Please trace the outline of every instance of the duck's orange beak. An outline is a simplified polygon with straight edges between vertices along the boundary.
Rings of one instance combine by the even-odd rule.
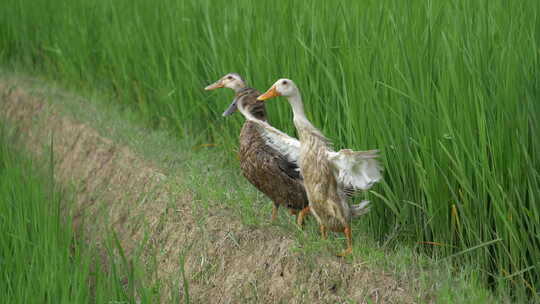
[[[205,87],[205,90],[212,90],[220,88],[223,88],[224,86],[223,82],[220,80],[216,81],[216,82]]]
[[[281,95],[276,89],[275,86],[272,86],[270,89],[263,94],[259,96],[258,96],[257,100],[267,100],[278,96],[282,96]]]

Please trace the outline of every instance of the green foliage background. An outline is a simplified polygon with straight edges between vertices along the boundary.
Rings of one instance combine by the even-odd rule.
[[[233,96],[230,92],[207,93],[201,88],[229,72],[238,72],[262,92],[281,76],[293,79],[301,89],[309,117],[335,144],[336,148],[382,149],[386,180],[371,193],[375,208],[366,221],[365,230],[375,238],[383,240],[394,234],[399,241],[419,244],[425,252],[475,264],[484,271],[486,284],[501,292],[512,292],[517,298],[538,296],[540,257],[540,146],[539,135],[540,91],[539,46],[540,36],[539,1],[465,0],[441,1],[212,1],[44,0],[26,1],[6,0],[0,13],[0,62],[59,81],[74,89],[97,89],[130,111],[137,111],[150,127],[173,129],[179,136],[198,139],[201,143],[216,142],[234,150],[242,118],[224,119],[219,116]],[[285,101],[268,102],[271,124],[292,134],[291,111]]]

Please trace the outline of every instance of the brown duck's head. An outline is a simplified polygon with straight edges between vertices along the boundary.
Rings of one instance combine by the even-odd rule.
[[[245,116],[249,113],[254,117],[261,120],[267,120],[266,116],[266,112],[264,102],[257,99],[260,94],[261,93],[252,88],[246,88],[237,92],[232,102],[222,115],[224,116],[228,116],[232,114],[238,110]]]
[[[245,82],[239,74],[235,73],[228,73],[217,81],[205,87],[205,90],[212,90],[220,88],[229,88],[237,92],[246,86]]]
[[[238,73],[228,73],[213,84],[207,86],[204,90],[213,90],[219,88],[229,88],[234,90],[236,94],[234,99],[230,105],[223,114],[223,116],[228,116],[237,111],[240,107],[242,111],[250,112],[254,117],[262,120],[266,120],[266,113],[263,101],[256,100],[260,93],[256,90],[251,88],[246,88],[246,84],[243,78]]]

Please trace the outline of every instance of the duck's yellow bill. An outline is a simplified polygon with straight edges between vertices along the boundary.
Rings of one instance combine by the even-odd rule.
[[[268,91],[263,94],[259,96],[258,96],[257,100],[265,100],[273,98],[282,95],[276,90],[275,86],[272,86]]]

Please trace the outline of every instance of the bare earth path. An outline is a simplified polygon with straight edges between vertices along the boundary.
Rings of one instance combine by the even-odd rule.
[[[146,237],[148,241],[142,250],[141,258],[149,264],[155,255],[158,270],[155,280],[160,280],[169,289],[174,281],[179,284],[178,290],[182,293],[179,256],[186,255],[186,274],[190,281],[189,291],[191,301],[197,303],[415,303],[411,286],[361,261],[349,261],[327,256],[307,261],[304,255],[292,251],[293,238],[276,227],[252,229],[243,226],[240,221],[222,212],[210,213],[203,223],[190,193],[182,187],[182,176],[168,176],[150,160],[143,159],[127,147],[117,144],[91,127],[60,113],[57,105],[42,94],[30,93],[24,85],[14,80],[0,78],[0,118],[17,127],[19,133],[23,134],[26,147],[38,156],[43,154],[49,144],[53,143],[56,179],[66,185],[76,185],[77,202],[73,209],[77,216],[77,225],[85,229],[85,236],[91,241],[100,242],[100,236],[109,229],[114,229],[128,255],[136,253],[135,245]],[[165,293],[163,301],[168,301]]]

